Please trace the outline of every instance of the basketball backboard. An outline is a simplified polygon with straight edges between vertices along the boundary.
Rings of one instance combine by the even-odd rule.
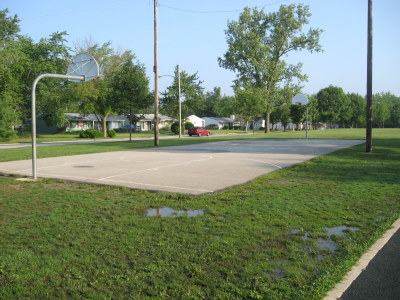
[[[76,55],[72,60],[70,65],[69,66],[67,71],[67,75],[72,76],[84,76],[84,81],[88,81],[93,79],[99,77],[99,69],[98,64],[94,58],[90,55],[85,53],[81,53],[81,54]],[[70,81],[79,82],[80,80],[73,79],[69,79]]]

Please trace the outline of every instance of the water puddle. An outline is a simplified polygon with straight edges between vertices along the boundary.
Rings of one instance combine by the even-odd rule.
[[[328,250],[333,252],[337,250],[338,246],[338,244],[333,241],[334,240],[328,239],[318,238],[316,245],[320,248]]]
[[[357,231],[361,228],[357,227],[351,227],[343,225],[344,226],[339,226],[330,228],[326,228],[327,230],[327,235],[330,236],[335,235],[339,236],[343,236],[348,232],[350,231],[353,232]]]
[[[137,215],[145,217],[151,217],[155,216],[164,217],[195,217],[204,216],[204,210],[176,210],[169,207],[164,207],[160,208],[140,209],[136,209],[135,212]]]
[[[92,168],[95,166],[85,165],[79,165],[75,166],[72,167],[76,168]]]
[[[277,268],[275,269],[275,273],[274,275],[278,278],[285,278],[286,276],[286,274],[282,268]]]
[[[333,252],[337,250],[339,246],[335,241],[330,238],[333,236],[337,236],[342,237],[346,235],[346,233],[359,231],[361,229],[358,227],[354,227],[342,225],[343,226],[331,227],[332,228],[327,227],[325,228],[327,232],[327,234],[326,234],[328,238],[318,238],[316,245],[319,248],[327,250]],[[309,232],[304,232],[305,233],[301,236],[303,240],[307,241],[309,240],[311,236]],[[295,228],[290,231],[293,234],[298,234],[303,233],[303,229],[297,229]],[[320,261],[324,258],[319,256],[318,260]]]

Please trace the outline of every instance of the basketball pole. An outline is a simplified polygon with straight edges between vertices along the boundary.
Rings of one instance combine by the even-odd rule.
[[[158,34],[158,0],[154,0],[154,69],[153,67],[154,75],[154,146],[159,146],[159,119],[158,115],[159,111],[158,90]]]
[[[84,81],[85,80],[85,76],[74,76],[70,75],[52,74],[42,74],[38,76],[37,76],[34,81],[32,85],[32,99],[31,103],[32,117],[31,123],[32,139],[32,175],[33,179],[37,179],[37,161],[36,140],[36,87],[38,82],[43,78],[53,78],[64,79]]]
[[[366,152],[372,152],[372,97],[373,99],[372,90],[372,62],[373,42],[372,11],[372,0],[368,0],[368,34],[367,57],[367,82],[366,117]]]

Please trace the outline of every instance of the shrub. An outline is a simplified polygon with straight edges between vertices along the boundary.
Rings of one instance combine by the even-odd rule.
[[[209,125],[205,128],[212,130],[218,130],[219,129],[218,125],[214,124],[211,124]]]
[[[179,122],[175,122],[173,123],[172,123],[171,127],[171,131],[175,134],[179,134]]]
[[[91,138],[96,139],[94,138],[99,138],[103,137],[103,133],[100,131],[90,128],[80,132],[79,137],[82,138]]]
[[[195,127],[193,123],[189,122],[185,122],[184,125],[185,130],[187,130],[191,128]]]
[[[108,137],[112,138],[116,136],[116,131],[114,130],[108,130],[107,135],[108,133]]]

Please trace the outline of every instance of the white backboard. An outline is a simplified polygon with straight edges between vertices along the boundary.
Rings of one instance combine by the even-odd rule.
[[[297,105],[307,105],[309,101],[307,97],[308,96],[306,96],[302,94],[298,94],[292,98],[292,104]]]

